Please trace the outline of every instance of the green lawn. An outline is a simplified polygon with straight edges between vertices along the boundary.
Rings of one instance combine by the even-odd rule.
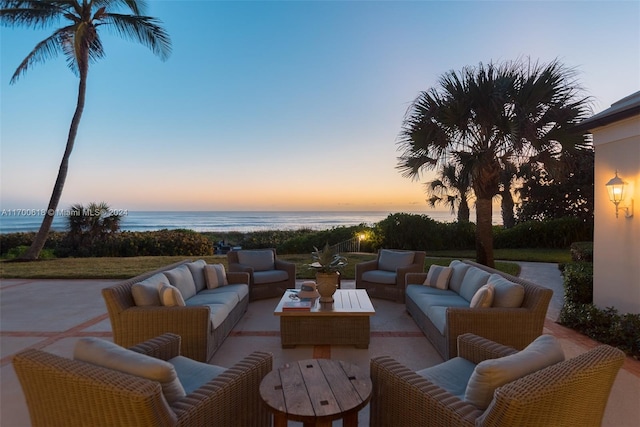
[[[168,256],[146,257],[66,258],[43,260],[28,262],[14,262],[4,261],[0,262],[0,278],[14,278],[37,279],[41,278],[58,279],[124,279],[186,259],[203,259],[208,263],[227,263],[226,256],[222,255],[196,257]],[[509,261],[522,261],[562,263],[570,261],[569,250],[515,249],[511,250],[495,250],[495,259]],[[475,259],[475,251],[441,251],[428,253],[428,257],[425,263],[425,272],[431,264],[448,265],[452,259]],[[314,271],[305,265],[312,261],[310,254],[295,254],[293,255],[277,255],[280,259],[295,262],[297,266],[297,278],[314,278]],[[343,272],[343,278],[348,279],[355,279],[355,264],[375,258],[375,254],[350,253],[345,255],[349,263]],[[509,274],[518,275],[519,271],[518,265],[512,262],[501,262],[496,262],[496,268]]]

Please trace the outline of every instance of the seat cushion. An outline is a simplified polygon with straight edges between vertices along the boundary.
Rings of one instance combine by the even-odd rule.
[[[544,368],[563,361],[564,354],[559,342],[552,335],[542,335],[518,353],[500,358],[482,361],[476,366],[469,380],[465,394],[465,400],[481,409],[486,409],[492,401],[495,389],[508,383]]]
[[[225,304],[209,303],[211,304],[204,304],[210,308],[210,318],[211,324],[213,329],[217,329],[227,318],[231,311]]]
[[[430,287],[444,290],[449,288],[449,281],[453,268],[449,267],[441,266],[435,264],[430,266],[427,276],[423,284]]]
[[[436,385],[463,400],[469,379],[473,372],[476,365],[473,363],[461,357],[455,357],[444,362],[428,368],[415,372],[419,375],[427,379]]]
[[[206,288],[206,282],[204,274],[204,268],[207,263],[203,260],[199,260],[186,264],[190,271],[191,271],[196,289],[196,293]]]
[[[183,264],[178,267],[165,271],[164,273],[169,280],[170,284],[177,287],[185,300],[196,294],[196,287],[193,276],[188,266]]]
[[[482,286],[486,284],[491,274],[480,269],[475,267],[470,267],[466,272],[463,280],[460,286],[459,294],[468,301],[470,302],[475,294]]]
[[[230,284],[223,287],[219,287],[215,289],[206,289],[197,294],[196,297],[200,295],[217,294],[227,294],[236,295],[238,302],[242,300],[249,292],[249,288],[247,284]]]
[[[469,265],[457,260],[453,260],[449,265],[453,270],[450,277],[449,282],[449,289],[450,289],[459,294],[461,288],[462,282],[467,271],[471,267]]]
[[[444,290],[428,287],[427,286],[412,284],[414,285],[407,285],[406,290],[406,297],[412,299],[417,302],[416,298],[419,296],[430,295],[442,295],[457,296],[459,295],[450,289]]]
[[[228,280],[226,274],[225,268],[223,264],[211,264],[204,267],[204,273],[206,284],[207,289],[214,289],[218,287],[228,285]]]
[[[363,272],[362,277],[363,280],[368,282],[384,284],[396,284],[396,271],[374,270]]]
[[[73,359],[82,361],[117,371],[159,382],[166,400],[171,403],[185,396],[186,392],[179,380],[176,371],[171,363],[118,346],[112,342],[92,337],[85,337],[78,340],[74,348]]]
[[[270,270],[266,271],[255,271],[253,275],[254,284],[258,284],[275,283],[288,280],[289,277],[287,272],[283,270]]]
[[[221,304],[227,306],[231,311],[238,304],[239,300],[237,295],[235,292],[217,293],[208,293],[207,291],[203,291],[186,301],[186,306],[198,306],[210,304]]]
[[[494,286],[494,297],[492,305],[494,307],[511,308],[516,308],[521,307],[523,300],[524,302],[525,291],[522,285],[512,282],[498,274],[491,274],[487,283]]]
[[[273,250],[242,250],[237,253],[239,263],[247,265],[251,267],[256,271],[262,271],[273,270],[275,267],[275,258]]]
[[[397,251],[385,249],[381,249],[378,260],[378,270],[388,271],[395,272],[398,268],[410,266],[413,262],[414,256],[414,252],[408,251]]]
[[[177,374],[177,376],[184,389],[186,394],[190,394],[202,386],[226,371],[226,368],[214,365],[210,365],[205,363],[193,360],[183,356],[178,356],[167,361],[172,364]]]
[[[160,288],[164,285],[170,285],[168,278],[162,273],[158,273],[140,282],[133,284],[131,290],[132,296],[136,306],[162,306],[159,293]]]

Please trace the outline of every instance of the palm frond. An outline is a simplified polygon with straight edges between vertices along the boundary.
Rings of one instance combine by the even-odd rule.
[[[14,83],[19,77],[27,71],[35,64],[44,62],[49,59],[56,57],[63,50],[63,46],[60,42],[67,32],[69,28],[65,27],[56,31],[50,36],[38,43],[34,48],[23,60],[16,70],[11,78],[10,83]]]
[[[126,15],[110,13],[103,14],[103,16],[101,25],[103,24],[112,29],[119,35],[125,38],[129,38],[139,42],[148,48],[162,60],[167,60],[171,53],[171,43],[169,35],[160,25],[160,21],[152,17],[133,15]]]

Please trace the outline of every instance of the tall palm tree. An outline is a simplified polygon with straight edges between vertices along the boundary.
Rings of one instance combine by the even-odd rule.
[[[142,15],[146,2],[138,0],[65,0],[61,1],[15,0],[0,0],[0,24],[10,26],[48,27],[63,22],[62,26],[54,30],[50,36],[39,42],[20,64],[11,78],[10,83],[16,83],[17,79],[35,64],[56,56],[61,53],[65,56],[69,67],[79,78],[79,84],[76,108],[71,123],[64,152],[47,210],[40,228],[29,250],[23,255],[22,259],[29,260],[37,259],[46,241],[62,193],[68,170],[69,159],[74,145],[85,102],[87,79],[90,63],[104,57],[105,52],[97,29],[103,28],[121,37],[134,40],[147,47],[162,60],[166,60],[171,52],[170,38],[157,19]],[[122,8],[129,10],[132,14],[115,13]]]
[[[567,149],[583,140],[582,136],[571,132],[571,126],[588,114],[587,99],[579,96],[580,90],[574,79],[574,72],[555,61],[546,66],[520,61],[465,67],[461,72],[449,71],[439,78],[439,89],[433,88],[419,94],[407,111],[398,142],[402,151],[398,161],[398,167],[406,177],[417,179],[424,168],[428,170],[459,160],[469,165],[472,185],[476,198],[476,260],[483,264],[493,267],[492,200],[500,191],[502,166],[500,160],[506,156],[518,158],[521,163],[533,156],[540,162],[557,160],[565,145]]]
[[[430,206],[434,207],[438,204],[444,204],[448,206],[453,214],[457,207],[457,222],[469,222],[470,211],[468,201],[471,191],[471,185],[468,172],[458,165],[450,164],[441,166],[438,178],[425,184],[427,195],[430,196],[427,201]]]

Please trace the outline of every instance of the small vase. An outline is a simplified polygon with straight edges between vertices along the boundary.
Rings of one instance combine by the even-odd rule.
[[[317,289],[320,295],[319,301],[321,302],[330,303],[334,302],[333,295],[338,287],[339,273],[317,273],[316,275]]]

